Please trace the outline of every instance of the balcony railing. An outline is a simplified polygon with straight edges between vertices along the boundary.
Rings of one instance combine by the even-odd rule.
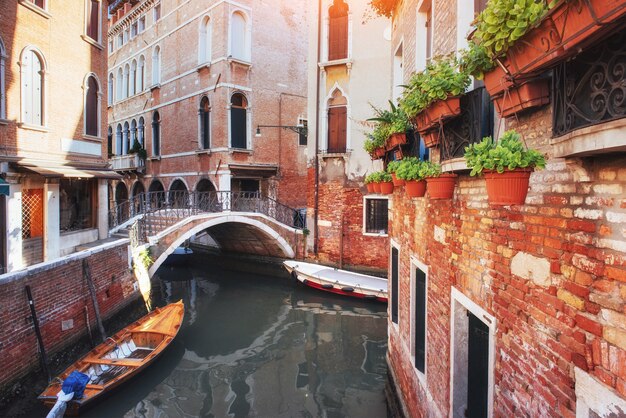
[[[111,157],[110,161],[112,169],[115,171],[130,171],[145,172],[145,161],[136,154],[129,154],[127,155],[122,155]]]

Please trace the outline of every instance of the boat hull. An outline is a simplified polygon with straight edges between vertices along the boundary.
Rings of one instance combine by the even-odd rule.
[[[387,285],[385,279],[360,274],[326,267],[309,263],[285,261],[284,266],[294,278],[305,285],[315,289],[343,296],[384,303],[388,303]]]
[[[112,336],[69,367],[51,383],[38,398],[47,408],[52,408],[57,400],[57,393],[61,390],[62,382],[72,371],[77,370],[86,374],[95,376],[86,388],[82,399],[67,402],[65,415],[74,416],[101,400],[154,362],[173,341],[181,327],[184,314],[184,307],[182,301],[180,301],[155,310]],[[127,357],[120,357],[119,353],[124,353],[124,347],[131,354]],[[92,374],[97,369],[105,371],[99,375]],[[131,352],[130,340],[136,350]],[[122,371],[117,375],[113,375],[113,370]],[[96,384],[92,381],[97,378]],[[107,375],[106,380],[102,377]]]

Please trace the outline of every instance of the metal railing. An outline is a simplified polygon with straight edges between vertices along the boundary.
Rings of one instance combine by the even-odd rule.
[[[291,208],[271,198],[262,196],[257,192],[244,192],[216,191],[204,192],[170,191],[168,192],[150,192],[138,194],[130,199],[117,205],[109,214],[109,225],[110,229],[121,225],[137,215],[144,215],[131,226],[131,240],[138,242],[145,241],[147,236],[152,236],[177,223],[188,217],[204,213],[235,212],[249,212],[263,214],[287,226],[299,229],[305,228],[305,215],[302,211]]]

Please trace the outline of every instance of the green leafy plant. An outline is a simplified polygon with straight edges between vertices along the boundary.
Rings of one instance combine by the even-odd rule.
[[[468,48],[460,51],[460,60],[459,64],[462,71],[480,80],[484,78],[484,73],[493,69],[496,65],[492,59],[488,55],[485,47],[472,41],[470,41]]]
[[[379,181],[380,182],[392,182],[392,178],[391,174],[388,173],[383,171],[384,172],[380,172]]]
[[[139,141],[135,139],[133,146],[128,150],[129,154],[137,154],[141,159],[145,160],[147,157],[147,152],[139,142]]]
[[[388,163],[386,171],[391,174],[391,173],[395,173],[398,168],[402,162],[402,160],[393,160],[395,161],[391,161]]]
[[[472,39],[484,48],[489,58],[493,59],[506,54],[507,50],[520,38],[536,25],[554,4],[547,4],[545,0],[490,0],[483,11],[479,14],[475,22],[476,30]]]
[[[144,248],[139,251],[138,256],[138,262],[147,270],[148,270],[150,266],[154,263],[154,261],[151,256],[151,253],[149,248]]]
[[[376,108],[375,106],[372,106],[376,116],[366,120],[376,123],[371,134],[366,134],[367,138],[364,143],[364,148],[368,153],[372,153],[377,148],[384,147],[390,136],[395,133],[405,133],[411,126],[408,118],[404,111],[399,106],[395,106],[393,102],[389,101],[390,106],[390,110]]]
[[[364,182],[367,184],[372,183],[389,182],[393,181],[391,175],[383,171],[378,171],[372,173],[365,177],[365,178]]]
[[[470,83],[470,78],[468,73],[459,69],[459,61],[454,57],[449,56],[445,57],[439,57],[430,61],[424,71],[413,74],[409,83],[406,87],[400,102],[400,106],[407,116],[409,120],[413,118],[437,100],[444,100],[451,96],[457,96],[463,94]]]
[[[510,130],[505,132],[497,143],[490,137],[485,137],[481,142],[473,144],[465,148],[465,158],[468,166],[471,170],[470,175],[474,176],[482,174],[483,170],[494,170],[501,173],[507,170],[513,170],[519,168],[545,168],[545,159],[544,155],[535,150],[525,148],[518,133],[514,130]]]
[[[439,177],[442,173],[441,165],[430,161],[426,161],[422,162],[422,164],[421,173],[423,177],[424,178],[430,178]]]
[[[401,160],[400,164],[396,170],[396,177],[403,180],[421,180],[424,178],[423,173],[423,162],[416,157],[411,157]]]

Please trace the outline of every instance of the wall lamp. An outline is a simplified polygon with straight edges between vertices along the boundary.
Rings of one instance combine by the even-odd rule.
[[[257,125],[255,137],[261,137],[261,128],[276,128],[287,129],[292,131],[300,135],[307,137],[308,133],[308,128],[301,124],[293,126],[281,125]]]

